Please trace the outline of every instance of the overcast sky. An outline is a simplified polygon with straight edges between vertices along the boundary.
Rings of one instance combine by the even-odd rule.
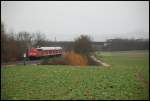
[[[57,40],[58,41],[62,40],[66,40],[68,41],[73,40],[81,34],[85,34],[91,36],[94,41],[105,41],[106,39],[113,38],[148,38],[149,36],[149,1],[35,1],[2,1],[1,4],[1,21],[3,21],[5,25],[7,32],[11,32],[12,31],[17,33],[21,31],[26,31],[30,32],[30,33],[39,31],[45,33],[50,40],[54,40],[55,36]]]

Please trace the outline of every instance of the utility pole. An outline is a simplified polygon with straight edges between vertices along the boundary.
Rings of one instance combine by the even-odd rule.
[[[55,38],[55,43],[56,41],[56,36]]]

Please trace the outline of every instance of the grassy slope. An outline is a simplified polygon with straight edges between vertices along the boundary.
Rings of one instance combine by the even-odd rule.
[[[140,81],[136,80],[134,73],[138,71],[142,74],[144,79],[147,80],[149,79],[149,74],[148,69],[149,71],[148,55],[146,52],[142,53],[143,52],[115,52],[111,53],[107,52],[103,52],[101,58],[113,66],[109,69],[104,67],[94,66],[87,66],[86,68],[82,67],[68,66],[32,66],[33,65],[25,66],[21,66],[7,67],[1,68],[1,99],[148,99],[148,94],[147,89],[143,87]],[[96,57],[100,57],[98,52]]]

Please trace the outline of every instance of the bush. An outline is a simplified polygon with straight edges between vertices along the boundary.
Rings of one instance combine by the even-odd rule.
[[[41,65],[71,65],[78,66],[93,65],[99,65],[99,63],[98,63],[92,59],[91,60],[90,56],[88,56],[82,55],[73,51],[69,51],[71,52],[67,52],[64,56],[58,57],[44,58],[42,62],[38,63]]]
[[[65,55],[65,59],[67,60],[69,65],[79,65],[80,66],[87,65],[88,62],[86,57],[80,54],[76,53],[73,51],[69,52],[68,51]]]
[[[81,35],[81,36],[75,39],[74,46],[74,51],[77,53],[82,54],[87,56],[91,54],[89,53],[91,53],[95,50],[94,49],[92,45],[92,41],[90,37],[86,35]]]

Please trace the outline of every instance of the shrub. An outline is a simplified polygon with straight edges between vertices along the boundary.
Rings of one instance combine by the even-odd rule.
[[[74,51],[77,53],[82,54],[87,56],[91,54],[89,53],[91,53],[95,50],[94,49],[92,45],[92,41],[90,37],[86,35],[81,35],[81,36],[75,39],[74,46]]]
[[[67,52],[65,55],[65,58],[68,62],[69,65],[79,65],[80,66],[87,65],[88,62],[86,57],[80,54],[73,52],[75,51],[69,51],[71,52]]]

